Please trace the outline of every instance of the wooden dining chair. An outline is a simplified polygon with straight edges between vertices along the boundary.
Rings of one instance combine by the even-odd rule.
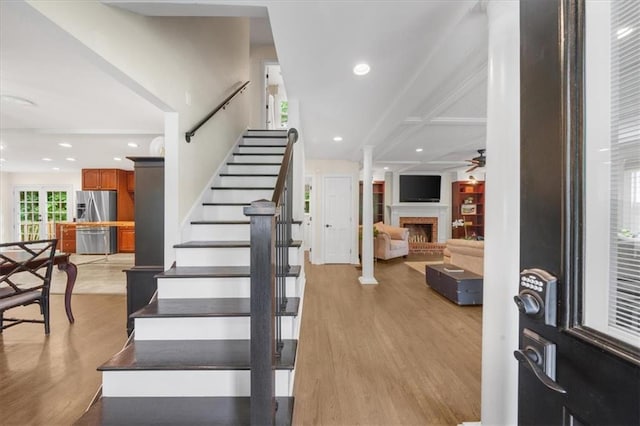
[[[45,328],[45,334],[49,334],[50,330],[49,319],[49,294],[57,239],[17,242],[0,244],[0,333],[5,329],[21,323],[43,323]],[[4,318],[5,311],[20,306],[24,306],[38,303],[43,319],[30,319]]]

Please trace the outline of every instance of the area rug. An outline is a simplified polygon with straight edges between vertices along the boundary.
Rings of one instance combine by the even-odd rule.
[[[408,261],[403,263],[407,264],[406,265],[415,270],[423,274],[425,274],[425,267],[426,265],[430,265],[443,264],[443,261]]]

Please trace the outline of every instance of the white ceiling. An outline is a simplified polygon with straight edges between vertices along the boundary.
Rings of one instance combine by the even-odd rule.
[[[289,2],[263,0],[176,1],[160,3],[152,1],[118,2],[118,6],[149,15],[252,16],[252,43],[269,44],[269,26],[264,17],[268,13],[288,97],[299,102],[302,133],[305,139],[308,158],[361,160],[363,145],[373,145],[376,168],[387,166],[394,170],[439,172],[463,165],[463,160],[477,156],[476,150],[485,146],[487,54],[487,19],[477,1],[305,1]],[[84,129],[129,129],[132,133],[162,130],[161,113],[134,94],[88,64],[81,65],[79,55],[56,42],[65,38],[49,24],[21,16],[25,11],[15,6],[11,13],[4,13],[11,2],[0,2],[2,19],[0,48],[2,77],[0,81],[1,92],[36,98],[40,114],[3,103],[0,115],[5,162],[0,167],[8,171],[12,143],[5,128]],[[356,77],[351,68],[361,60],[372,65],[368,76]],[[59,121],[46,122],[48,107],[60,109],[69,108]],[[113,114],[103,115],[93,99],[106,97],[113,109]],[[91,136],[86,143],[106,147],[108,138]],[[127,112],[133,104],[139,113],[132,124]],[[21,57],[29,59],[20,65],[10,65]],[[340,144],[332,140],[338,135],[344,137]],[[28,71],[41,69],[48,66],[47,73]],[[55,89],[57,94],[44,92],[47,87]],[[61,80],[71,81],[72,85],[66,87]],[[48,46],[42,40],[49,40],[54,45]],[[27,136],[20,143],[30,143]],[[154,135],[144,134],[149,141]]]
[[[0,165],[1,171],[16,172],[48,172],[56,168],[62,171],[72,171],[87,167],[113,167],[131,169],[133,164],[123,157],[135,155],[148,155],[149,142],[163,131],[163,115],[161,111],[102,71],[87,59],[80,44],[25,3],[0,1],[0,94],[24,97],[36,103],[35,107],[0,101],[0,157],[5,160]],[[73,148],[63,148],[57,143],[71,143]],[[138,143],[138,148],[129,147],[128,143]],[[123,161],[114,161],[113,157],[120,157]],[[77,161],[66,161],[70,157]],[[53,161],[42,161],[46,157]]]

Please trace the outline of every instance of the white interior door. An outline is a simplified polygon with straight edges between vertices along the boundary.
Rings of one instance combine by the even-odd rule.
[[[325,263],[351,263],[352,229],[353,218],[352,203],[352,178],[348,176],[326,176],[324,179],[323,219],[324,218],[323,228],[324,240],[324,259]]]

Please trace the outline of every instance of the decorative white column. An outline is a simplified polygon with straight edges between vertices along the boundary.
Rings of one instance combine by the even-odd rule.
[[[512,353],[518,346],[518,311],[512,299],[517,292],[519,275],[520,133],[520,72],[519,1],[492,1],[487,3],[489,36],[488,49],[487,143],[486,194],[484,279],[482,353],[482,384],[481,425],[517,425],[517,396],[518,364]]]
[[[358,278],[361,284],[378,284],[373,274],[373,206],[372,183],[372,154],[373,146],[368,145],[363,148],[363,180],[362,237],[361,262],[362,266],[362,276]]]

